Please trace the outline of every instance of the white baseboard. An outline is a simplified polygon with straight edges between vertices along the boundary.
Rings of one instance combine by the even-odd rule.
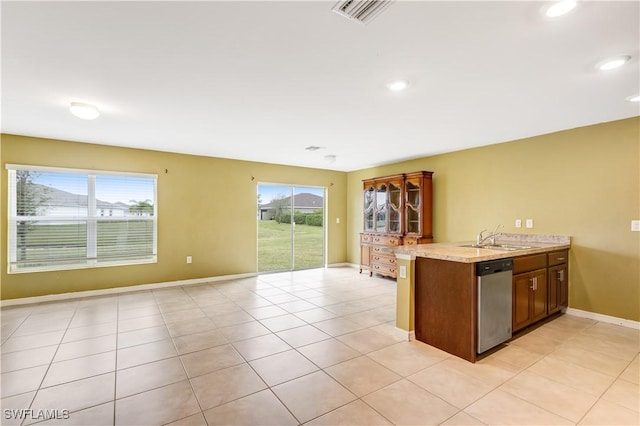
[[[327,268],[332,268],[349,267],[360,267],[353,264],[344,262],[342,263],[327,264]]]
[[[40,296],[12,299],[4,300],[0,301],[0,307],[38,303],[71,299],[91,297],[149,290],[171,287],[190,285],[229,280],[253,277],[258,275],[255,273],[240,274],[212,277],[192,279],[157,283],[145,284],[96,290],[91,290],[67,293],[55,294]]]
[[[393,334],[404,340],[409,341],[415,340],[415,331],[413,330],[409,331],[399,328],[400,327],[395,327]]]
[[[640,330],[640,322],[616,317],[606,315],[582,310],[571,308],[566,308],[566,314],[584,318],[591,319],[605,323],[613,324],[622,326],[634,329]]]

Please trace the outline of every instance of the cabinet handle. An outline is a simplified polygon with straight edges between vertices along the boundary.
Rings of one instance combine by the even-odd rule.
[[[562,282],[563,280],[564,282],[564,270],[557,271],[558,273],[558,280]]]
[[[560,257],[556,259],[559,261],[562,261],[566,259],[564,257]]]
[[[534,285],[534,278],[530,278],[531,285],[530,288],[531,290],[535,290]]]

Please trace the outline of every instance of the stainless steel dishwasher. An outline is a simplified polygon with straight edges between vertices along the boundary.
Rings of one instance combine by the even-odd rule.
[[[477,324],[478,328],[477,353],[482,353],[511,338],[512,334],[512,281],[513,259],[509,258],[476,263],[476,270],[478,293],[478,313]]]

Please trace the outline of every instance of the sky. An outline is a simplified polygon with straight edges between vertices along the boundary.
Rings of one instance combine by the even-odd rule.
[[[258,183],[257,192],[260,196],[262,204],[267,204],[280,195],[291,196],[291,185],[281,185],[259,184]],[[309,193],[320,196],[324,196],[324,188],[316,187],[306,187],[296,186],[294,189],[294,194]]]
[[[131,204],[133,200],[137,201],[154,200],[154,179],[137,177],[101,175],[96,178],[96,198],[102,201],[111,202],[122,202],[126,204]],[[34,183],[45,185],[74,194],[87,195],[87,174],[38,172],[34,176]]]

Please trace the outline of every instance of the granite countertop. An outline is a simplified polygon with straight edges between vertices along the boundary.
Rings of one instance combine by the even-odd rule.
[[[524,246],[529,248],[513,250],[502,250],[486,248],[462,247],[466,245],[470,245],[476,243],[472,241],[449,243],[439,243],[403,246],[388,248],[394,252],[399,259],[411,259],[417,257],[421,257],[466,263],[472,263],[490,260],[542,253],[570,248],[570,236],[554,235],[512,234],[503,233],[496,236],[495,244],[508,244]]]

